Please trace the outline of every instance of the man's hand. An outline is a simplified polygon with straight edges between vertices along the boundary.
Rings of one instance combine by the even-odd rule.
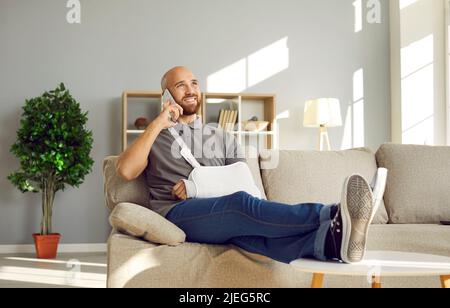
[[[180,180],[174,187],[172,191],[172,196],[175,198],[179,200],[187,200],[187,194],[186,187],[184,181]]]
[[[167,129],[175,126],[178,123],[176,123],[181,115],[183,115],[183,108],[177,104],[172,104],[168,101],[163,105],[163,109],[161,113],[155,121],[157,121],[163,129]],[[172,117],[173,123],[171,120]]]

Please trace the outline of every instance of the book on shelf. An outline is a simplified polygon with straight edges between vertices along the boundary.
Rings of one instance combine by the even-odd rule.
[[[234,129],[234,128],[236,121],[237,116],[237,112],[236,110],[232,110],[230,113],[230,115],[228,123],[228,127],[227,131],[233,131]]]
[[[238,111],[236,110],[233,111],[233,116],[231,120],[232,126],[231,130],[233,131],[234,129],[234,127],[237,121]]]
[[[220,113],[218,123],[218,127],[220,128],[224,128],[222,126],[222,124],[224,117],[224,113],[225,113],[223,109],[220,111]]]
[[[220,120],[219,124],[220,128],[224,129],[225,128],[225,124],[228,116],[228,111],[224,109],[222,110],[221,111],[222,115],[223,114],[221,119]]]
[[[224,110],[224,117],[221,124],[221,128],[224,129],[226,128],[226,124],[228,120],[229,114],[229,110]]]
[[[218,124],[220,129],[221,128],[227,131],[233,131],[238,118],[238,111],[236,110],[227,110],[223,109],[220,111]]]
[[[233,110],[227,110],[227,115],[225,120],[224,127],[225,131],[228,131],[229,129],[231,119]]]

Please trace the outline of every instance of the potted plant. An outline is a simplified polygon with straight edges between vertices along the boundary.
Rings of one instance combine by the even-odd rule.
[[[45,93],[41,96],[26,101],[15,144],[11,146],[11,151],[20,161],[20,169],[7,177],[22,192],[42,193],[42,218],[40,234],[33,234],[38,258],[47,259],[56,258],[58,245],[61,235],[52,233],[52,213],[55,193],[65,189],[66,185],[77,187],[84,182],[85,176],[90,173],[94,162],[90,156],[93,141],[92,132],[86,129],[87,113],[82,113],[79,105],[62,83],[55,90]]]

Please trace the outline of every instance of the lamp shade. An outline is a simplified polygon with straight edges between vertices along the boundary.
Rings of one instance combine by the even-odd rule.
[[[319,99],[309,100],[305,102],[304,119],[303,125],[306,127],[319,127],[323,126],[328,127],[337,127],[342,126],[342,119],[341,114],[340,103],[338,99],[332,98],[321,98]]]

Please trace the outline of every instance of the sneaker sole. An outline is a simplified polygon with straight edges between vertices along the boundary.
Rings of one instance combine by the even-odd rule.
[[[356,263],[361,261],[364,256],[366,246],[368,231],[373,218],[374,203],[374,199],[371,187],[364,178],[358,175],[353,175],[347,179],[347,181],[344,186],[343,197],[344,195],[341,206],[343,223],[343,234],[341,250],[341,258],[346,263]]]

